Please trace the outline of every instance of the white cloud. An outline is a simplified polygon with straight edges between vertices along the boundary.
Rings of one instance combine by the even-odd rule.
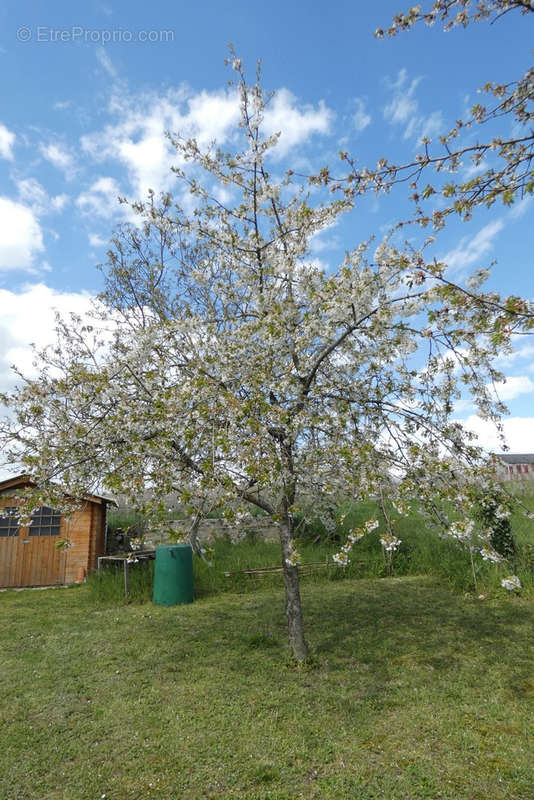
[[[509,212],[509,216],[514,220],[519,219],[528,211],[531,205],[532,201],[532,195],[527,195],[516,202],[512,207]]]
[[[55,196],[51,198],[51,209],[58,212],[62,211],[66,204],[68,203],[69,199],[68,195],[62,193],[62,194]]]
[[[338,220],[336,220],[320,230],[311,237],[310,242],[310,250],[313,255],[340,247],[339,237],[333,231],[338,225]]]
[[[409,82],[407,70],[403,68],[399,71],[396,81],[388,83],[393,95],[391,100],[383,109],[383,116],[388,124],[404,126],[403,138],[408,139],[415,138],[419,141],[423,138],[432,138],[443,130],[444,122],[441,112],[436,110],[428,115],[423,114],[420,109],[419,102],[415,95],[417,87],[422,78],[418,77]]]
[[[0,270],[11,270],[15,269],[32,270],[35,255],[44,249],[41,228],[33,210],[22,204],[5,197],[0,197]]]
[[[76,166],[74,158],[64,147],[56,143],[52,143],[47,145],[40,144],[40,151],[44,158],[54,166],[62,171],[68,180],[74,177],[76,170]]]
[[[166,142],[163,130],[158,134],[147,134],[138,141],[126,140],[120,143],[118,150],[119,157],[128,167],[134,191],[140,198],[144,198],[148,189],[161,190],[167,189],[174,181],[174,177],[171,171],[172,162],[178,160]]]
[[[366,111],[364,102],[359,98],[354,98],[355,110],[352,116],[352,121],[357,132],[362,132],[371,122],[371,115]]]
[[[27,178],[16,181],[20,201],[31,208],[34,213],[38,216],[51,212],[58,212],[62,211],[69,199],[66,194],[61,194],[53,197],[49,196],[43,186],[34,178]]]
[[[494,363],[498,369],[503,370],[510,367],[514,363],[521,360],[529,359],[531,363],[526,368],[531,371],[534,370],[534,344],[528,344],[528,343],[516,348],[510,353],[506,353],[498,356]]]
[[[442,259],[451,269],[459,269],[468,267],[479,261],[484,256],[492,249],[494,239],[500,232],[504,226],[504,221],[501,219],[492,222],[483,227],[475,236],[470,239],[467,237],[463,237],[457,247],[453,250],[448,252]]]
[[[505,402],[514,399],[522,394],[534,392],[534,382],[527,376],[514,376],[510,377],[507,377],[505,381],[495,384],[495,387],[500,400]]]
[[[239,120],[239,104],[237,92],[232,90],[215,92],[201,91],[198,95],[189,96],[187,100],[187,111],[175,120],[183,125],[183,132],[189,135],[195,136],[201,145],[205,146],[214,141],[222,142],[228,139],[230,132]],[[175,127],[174,132],[181,132],[179,127]]]
[[[476,164],[472,163],[468,166],[464,168],[462,175],[462,181],[467,181],[484,171],[487,167],[483,162]]]
[[[148,189],[158,191],[169,190],[176,180],[170,168],[179,161],[177,154],[166,136],[166,132],[180,132],[186,136],[197,136],[200,144],[205,146],[212,140],[225,141],[230,128],[238,119],[237,94],[229,91],[208,93],[204,91],[192,96],[184,89],[173,89],[162,95],[147,93],[132,97],[121,93],[113,96],[110,106],[111,113],[119,119],[118,123],[109,125],[105,129],[82,138],[82,148],[97,160],[109,159],[117,161],[126,166],[133,193],[136,198],[145,198]]]
[[[329,133],[334,114],[321,100],[316,108],[308,104],[299,108],[295,97],[289,90],[282,88],[277,92],[264,113],[265,131],[269,135],[279,132],[281,133],[276,149],[276,157],[283,157],[295,146],[304,144],[314,134],[325,134]]]
[[[506,444],[512,453],[534,453],[534,417],[506,417],[502,422]],[[490,421],[482,419],[476,415],[472,415],[461,421],[465,428],[475,433],[478,438],[477,444],[481,446],[488,452],[502,452],[503,444],[499,437],[494,424]]]
[[[13,154],[12,150],[15,140],[15,135],[11,132],[2,124],[0,124],[0,157],[9,160],[13,160]]]
[[[440,111],[434,111],[426,117],[422,116],[410,121],[410,124],[404,134],[404,139],[409,138],[413,135],[417,136],[418,140],[425,138],[431,139],[443,132],[444,126],[444,122],[443,117]]]
[[[98,47],[96,50],[96,57],[101,67],[113,78],[117,78],[118,73],[115,67],[112,62],[110,57],[103,47]]]
[[[55,309],[65,315],[72,311],[83,316],[91,307],[91,295],[84,293],[68,293],[58,292],[42,284],[28,285],[19,293],[0,288],[0,307],[2,311],[0,318],[0,391],[6,391],[13,387],[16,382],[16,376],[11,369],[12,363],[27,376],[35,374],[32,364],[33,354],[30,346],[33,341],[41,348],[53,342],[55,338]]]
[[[176,179],[170,167],[180,163],[179,157],[166,136],[166,132],[177,133],[185,137],[195,137],[203,149],[213,141],[222,146],[235,132],[239,117],[239,98],[235,89],[193,92],[186,85],[178,89],[170,89],[163,95],[150,92],[131,97],[122,91],[114,93],[109,110],[119,121],[82,138],[82,148],[96,160],[112,159],[126,165],[133,194],[137,198],[145,196],[149,188],[156,192],[171,189]],[[278,156],[284,156],[291,149],[306,142],[314,133],[325,133],[329,131],[333,114],[322,101],[315,107],[309,105],[299,106],[295,97],[286,89],[281,89],[272,99],[264,115],[265,130],[268,135],[281,131],[281,136],[276,151]]]
[[[113,215],[117,212],[119,206],[117,200],[120,193],[117,182],[112,177],[101,177],[91,185],[89,189],[78,196],[76,202],[80,209],[85,213],[105,217],[109,217]]]
[[[407,70],[403,67],[399,72],[396,82],[389,84],[393,91],[394,95],[390,103],[385,106],[383,110],[384,117],[389,124],[401,124],[406,123],[418,112],[418,102],[414,97],[417,86],[422,78],[415,78],[407,87]]]
[[[99,234],[89,233],[88,237],[89,239],[89,243],[91,247],[102,247],[108,245],[108,239],[100,236]]]

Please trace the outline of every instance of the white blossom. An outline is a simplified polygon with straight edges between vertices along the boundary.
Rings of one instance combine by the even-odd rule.
[[[501,505],[498,505],[496,509],[494,511],[494,516],[498,519],[505,519],[509,517],[510,517],[511,513],[510,509],[505,508]]]
[[[402,540],[392,535],[380,537],[380,541],[384,549],[388,553],[392,553],[396,551],[402,542]]]
[[[363,527],[364,527],[366,532],[370,532],[374,530],[379,527],[379,521],[376,519],[370,519],[365,522]]]
[[[297,566],[301,559],[301,557],[294,545],[292,545],[288,556],[286,557],[285,562],[287,566]]]
[[[521,583],[518,577],[514,575],[508,577],[501,580],[501,586],[508,591],[514,591],[514,590],[518,591],[522,588]]]
[[[347,552],[341,551],[333,555],[333,561],[337,564],[343,566],[347,566],[349,562],[349,558]]]
[[[474,522],[470,520],[461,520],[452,523],[448,531],[448,534],[460,542],[464,543],[470,541],[474,528]]]
[[[493,563],[503,563],[503,558],[495,550],[482,547],[480,550],[480,554],[485,561],[489,561]]]

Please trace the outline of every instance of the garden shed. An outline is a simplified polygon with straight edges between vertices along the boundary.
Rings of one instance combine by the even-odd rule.
[[[80,581],[95,568],[97,558],[105,554],[106,544],[106,515],[108,503],[115,503],[108,498],[88,494],[80,499],[78,508],[68,519],[53,508],[43,506],[33,511],[30,524],[21,526],[18,511],[17,492],[32,486],[30,477],[23,475],[0,482],[0,587],[16,587],[62,585]],[[56,546],[63,540],[68,540],[71,545],[67,548]]]

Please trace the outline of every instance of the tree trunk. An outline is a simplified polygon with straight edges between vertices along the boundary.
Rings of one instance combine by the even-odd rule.
[[[309,656],[309,649],[304,636],[303,621],[299,582],[298,568],[289,563],[292,550],[292,521],[289,519],[281,524],[280,534],[286,601],[286,614],[288,626],[288,636],[290,649],[296,662],[303,662]]]
[[[197,514],[188,532],[188,538],[190,543],[192,547],[193,553],[204,559],[203,555],[199,537],[198,532],[201,520],[201,516]]]

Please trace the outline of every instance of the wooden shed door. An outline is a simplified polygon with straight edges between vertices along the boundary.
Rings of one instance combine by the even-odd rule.
[[[13,529],[5,531],[6,524],[0,519],[0,536],[0,587],[44,586],[64,583],[65,573],[65,551],[56,547],[61,531],[61,516],[48,507],[43,507],[33,514],[30,526],[17,526],[15,535]]]
[[[14,582],[17,570],[17,563],[19,543],[19,530],[18,519],[16,513],[16,508],[10,507],[0,509],[1,514],[0,519],[0,587],[13,586],[17,584]]]

